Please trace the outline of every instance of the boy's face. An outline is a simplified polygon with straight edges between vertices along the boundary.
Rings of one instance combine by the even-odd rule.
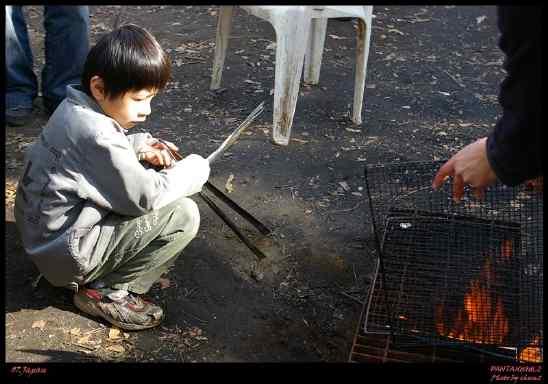
[[[98,100],[98,102],[107,115],[117,121],[123,128],[128,129],[132,128],[139,122],[144,122],[146,118],[151,112],[150,102],[157,93],[152,90],[143,89],[138,91],[130,91],[115,98],[106,97],[102,100]]]
[[[98,76],[93,76],[90,81],[90,89],[93,96],[97,102],[101,107],[105,114],[117,121],[123,128],[128,129],[132,128],[139,122],[144,122],[147,116],[151,113],[150,102],[157,92],[153,89],[131,90],[119,96],[113,98],[105,94],[103,80]]]

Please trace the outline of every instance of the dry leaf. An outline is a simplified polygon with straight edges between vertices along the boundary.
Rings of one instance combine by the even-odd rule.
[[[110,351],[118,353],[122,353],[126,351],[125,350],[123,346],[118,344],[114,345],[113,345],[106,348],[109,352]]]
[[[247,79],[243,81],[250,84],[256,84],[260,85],[262,83],[251,80]]]
[[[90,343],[90,339],[91,335],[89,334],[78,339],[77,342],[79,344],[85,344]]]
[[[40,320],[33,322],[32,327],[33,328],[40,328],[38,329],[43,330],[46,324],[46,321],[44,320]]]
[[[397,33],[403,36],[405,35],[404,33],[397,29],[396,29],[392,28],[394,29],[390,29],[386,32],[390,33],[393,32],[393,33]]]
[[[160,286],[160,289],[165,289],[170,287],[171,285],[171,281],[167,278],[160,278],[158,282],[159,282]]]
[[[480,24],[488,17],[484,15],[482,16],[476,17],[477,26],[478,25]]]
[[[348,183],[343,181],[338,183],[345,191],[349,191],[350,189],[350,188],[348,184]]]
[[[230,174],[228,178],[226,183],[225,184],[225,188],[228,193],[232,193],[234,190],[234,189],[232,182],[233,178],[234,180],[234,175],[232,174]]]
[[[80,329],[78,328],[74,328],[70,330],[70,334],[76,336],[80,335]]]
[[[115,328],[110,328],[108,336],[110,340],[116,339],[120,339],[121,337],[121,332],[119,329]]]

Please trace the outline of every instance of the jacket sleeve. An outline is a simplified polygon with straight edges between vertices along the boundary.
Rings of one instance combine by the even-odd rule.
[[[127,135],[126,136],[135,153],[139,153],[146,142],[146,140],[152,138],[151,134],[147,132],[148,133],[138,133]]]
[[[190,155],[175,164],[172,168],[158,172],[152,169],[145,169],[138,161],[133,148],[126,136],[121,133],[102,129],[85,147],[85,158],[80,175],[79,192],[80,197],[93,201],[99,205],[122,215],[137,216],[162,207],[183,196],[189,196],[200,191],[203,185],[208,180],[210,169],[207,160],[198,155]]]
[[[502,110],[502,115],[487,140],[487,154],[490,164],[498,177],[504,184],[512,186],[541,175],[543,171],[543,160],[541,155],[542,135],[540,128],[541,42],[540,20],[541,10],[537,7],[528,7],[507,6],[498,8],[498,22],[501,33],[499,45],[506,56],[504,65],[507,75],[500,87],[499,100]]]

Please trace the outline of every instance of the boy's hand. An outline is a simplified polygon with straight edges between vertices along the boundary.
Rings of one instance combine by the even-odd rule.
[[[150,145],[155,148],[159,149],[163,149],[175,151],[178,151],[179,149],[176,145],[166,140],[162,140],[156,139],[152,138],[154,139],[149,139],[150,141]]]
[[[157,139],[152,138],[148,139],[145,145],[141,150],[138,155],[139,161],[145,161],[155,166],[163,168],[168,168],[174,165],[175,160],[170,152],[170,150],[178,151],[178,147],[172,143],[163,140],[161,141]]]

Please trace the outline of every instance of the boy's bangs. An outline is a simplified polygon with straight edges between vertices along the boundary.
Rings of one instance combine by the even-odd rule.
[[[134,62],[127,66],[128,72],[127,76],[129,89],[138,90],[147,89],[160,90],[164,88],[170,76],[170,69],[169,60],[163,55],[158,55],[154,56],[143,56],[134,58]]]
[[[88,55],[82,78],[85,91],[90,95],[89,83],[92,76],[97,75],[104,79],[105,93],[113,99],[129,91],[147,89],[159,91],[165,87],[171,75],[171,66],[169,58],[153,36],[144,29],[130,23],[106,35],[93,47]]]

